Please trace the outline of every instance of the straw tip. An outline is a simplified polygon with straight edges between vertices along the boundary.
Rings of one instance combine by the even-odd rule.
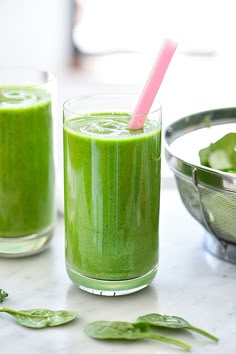
[[[167,37],[167,38],[164,39],[164,43],[168,43],[171,44],[176,47],[178,46],[178,43],[176,41],[171,39]]]
[[[175,41],[171,39],[167,38],[166,39],[165,38],[163,42],[162,51],[164,51],[167,57],[169,54],[171,58],[174,54],[178,45],[179,44]]]

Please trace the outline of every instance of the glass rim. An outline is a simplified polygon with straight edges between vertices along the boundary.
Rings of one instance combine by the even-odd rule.
[[[102,93],[100,94],[90,94],[78,95],[70,98],[64,101],[63,106],[63,111],[69,113],[77,115],[85,115],[85,113],[83,112],[75,111],[69,108],[68,105],[79,100],[91,98],[95,98],[108,97],[112,98],[119,97],[137,97],[138,99],[138,94],[132,93],[122,94],[117,93],[117,94],[106,93]],[[157,113],[157,112],[161,111],[162,107],[161,102],[160,104],[159,100],[154,99],[154,103],[156,101],[157,109],[141,114],[137,115],[136,113],[135,117],[141,117]],[[86,113],[87,116],[90,113]]]
[[[24,85],[27,87],[39,87],[49,83],[55,80],[56,76],[53,72],[49,70],[45,70],[41,69],[31,66],[25,66],[21,65],[17,66],[5,66],[1,65],[0,68],[0,72],[3,71],[7,71],[11,72],[23,70],[30,72],[41,73],[39,74],[47,75],[47,80],[37,83],[29,85]],[[0,86],[1,88],[1,84],[0,82]]]

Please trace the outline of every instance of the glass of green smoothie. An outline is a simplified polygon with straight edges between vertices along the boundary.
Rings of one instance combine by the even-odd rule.
[[[36,253],[44,249],[52,236],[55,218],[54,187],[53,127],[52,121],[54,105],[55,79],[53,74],[28,68],[1,68],[0,73],[0,256],[13,257],[29,255]]]
[[[65,213],[66,247],[66,264],[68,275],[72,281],[84,290],[95,294],[112,296],[128,294],[139,290],[149,285],[156,275],[158,264],[158,237],[160,186],[161,138],[161,106],[154,101],[143,128],[138,130],[128,130],[128,124],[137,99],[136,95],[99,95],[93,96],[76,97],[64,103],[64,151]]]

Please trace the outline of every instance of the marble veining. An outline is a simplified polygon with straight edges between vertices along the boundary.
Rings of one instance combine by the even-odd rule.
[[[28,329],[15,324],[13,319],[4,314],[0,314],[0,324],[1,354],[16,354],[72,354],[85,353],[94,354],[127,353],[132,354],[155,353],[179,353],[183,350],[153,341],[120,343],[95,341],[87,337],[83,329],[86,323],[96,320],[124,320],[131,321],[140,315],[151,312],[159,312],[163,314],[180,315],[194,324],[211,332],[220,337],[220,344],[214,344],[197,334],[182,332],[180,337],[193,345],[192,353],[201,354],[236,354],[236,304],[235,300],[236,286],[236,266],[217,259],[205,252],[202,247],[204,230],[187,212],[184,208],[175,189],[167,190],[163,189],[161,199],[160,246],[160,264],[158,274],[152,285],[136,294],[114,298],[107,298],[85,293],[72,284],[66,274],[64,262],[64,226],[62,216],[58,219],[54,238],[49,249],[39,255],[21,259],[0,259],[0,287],[9,292],[9,297],[4,305],[20,309],[38,307],[45,307],[53,309],[73,309],[78,311],[78,319],[72,323],[62,327],[38,330]]]

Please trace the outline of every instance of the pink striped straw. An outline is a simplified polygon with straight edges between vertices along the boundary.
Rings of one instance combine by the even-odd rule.
[[[128,126],[131,129],[138,129],[142,128],[145,122],[148,112],[149,112],[157,93],[159,89],[168,67],[172,58],[177,47],[177,43],[169,39],[165,39],[156,61],[142,92],[135,108]]]

